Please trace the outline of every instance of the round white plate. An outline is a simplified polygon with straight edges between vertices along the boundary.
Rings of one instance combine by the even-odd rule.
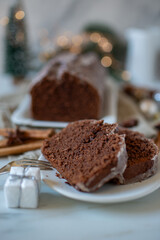
[[[56,170],[50,171],[42,171],[41,174],[43,181],[51,188],[57,192],[67,197],[83,201],[99,203],[115,203],[129,201],[137,199],[145,196],[153,192],[159,188],[160,186],[160,163],[159,161],[158,171],[155,175],[148,179],[138,183],[130,184],[126,185],[122,185],[106,184],[101,188],[97,191],[93,193],[86,193],[78,191],[67,183],[66,180],[60,178],[56,176],[57,171]],[[43,156],[41,155],[39,159],[44,160],[45,160]]]

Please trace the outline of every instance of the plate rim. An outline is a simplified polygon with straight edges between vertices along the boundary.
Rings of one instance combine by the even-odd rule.
[[[137,184],[137,189],[135,188],[129,192],[129,195],[124,194],[124,197],[123,195],[118,198],[114,194],[112,198],[111,196],[111,192],[108,197],[106,194],[106,198],[103,196],[96,197],[88,196],[93,194],[91,193],[84,193],[77,190],[71,186],[70,186],[76,193],[68,191],[67,190],[60,187],[54,186],[54,182],[52,179],[48,178],[45,177],[46,172],[46,170],[44,175],[42,170],[42,179],[44,183],[48,185],[51,189],[66,197],[76,200],[87,202],[98,203],[104,204],[119,203],[131,201],[144,197],[150,194],[160,188],[160,158],[159,160],[157,173],[151,177],[141,182],[134,183],[132,184],[128,184],[131,186],[136,186]],[[44,156],[41,154],[39,158],[39,160],[45,160]],[[67,183],[63,182],[63,181],[67,181],[64,179],[60,179],[62,185]],[[120,185],[120,187],[127,186],[127,185]],[[141,187],[142,183],[145,186]],[[56,170],[55,168],[55,172],[56,174]],[[51,171],[47,171],[50,172],[51,174]],[[144,184],[146,181],[145,185]],[[135,195],[134,193],[135,190]]]
[[[119,199],[117,198],[113,199],[115,198],[109,199],[101,199],[103,200],[97,199],[92,198],[94,199],[85,198],[85,200],[83,197],[79,197],[75,195],[72,196],[66,192],[64,192],[56,188],[52,188],[49,183],[46,182],[50,179],[47,179],[44,178],[42,179],[44,183],[48,185],[48,187],[62,195],[71,199],[77,200],[85,202],[98,203],[104,204],[121,203],[125,202],[134,201],[134,200],[142,198],[148,195],[157,190],[160,186],[160,181],[158,185],[157,183],[154,188],[153,188],[148,191],[141,193],[143,194],[135,195],[133,198],[132,194],[130,197],[124,197]],[[52,181],[51,179],[50,181]]]

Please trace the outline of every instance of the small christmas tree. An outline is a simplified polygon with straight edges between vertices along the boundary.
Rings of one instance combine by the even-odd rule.
[[[25,26],[25,18],[24,20],[25,15],[22,4],[20,0],[16,0],[14,4],[11,8],[9,14],[9,22],[6,28],[6,34],[5,45],[6,43],[5,54],[6,58],[5,65],[6,72],[9,73],[15,77],[13,78],[23,78],[26,74],[28,70],[28,57],[27,40],[27,36]]]

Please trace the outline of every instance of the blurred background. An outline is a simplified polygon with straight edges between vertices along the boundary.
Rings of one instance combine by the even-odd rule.
[[[107,73],[111,79],[123,84],[130,83],[130,86],[124,87],[124,92],[134,99],[136,105],[147,118],[154,120],[160,119],[160,0],[113,0],[46,0],[0,0],[0,85],[1,83],[0,95],[6,96],[6,98],[1,98],[1,103],[13,104],[12,110],[16,108],[19,102],[28,91],[30,81],[46,62],[60,52],[67,51],[79,54],[92,51],[98,54],[102,66],[105,67]],[[6,94],[12,94],[16,91],[15,96],[10,99]],[[140,87],[149,87],[147,90]],[[16,99],[14,104],[12,99]],[[126,109],[123,105],[122,109]],[[128,118],[129,112],[126,118]]]
[[[135,1],[127,0],[113,0],[115,1],[107,0],[62,0],[33,0],[22,1],[14,0],[0,0],[0,73],[5,72],[5,66],[6,52],[5,48],[7,39],[6,38],[7,26],[11,20],[9,20],[11,12],[11,8],[19,2],[21,2],[24,15],[19,17],[25,18],[26,25],[25,30],[27,33],[27,42],[30,58],[39,58],[40,53],[43,52],[50,51],[51,47],[55,44],[57,36],[69,34],[79,34],[88,24],[92,23],[96,24],[98,23],[103,24],[108,27],[117,34],[119,38],[123,38],[127,40],[129,44],[135,45],[132,40],[135,38],[135,43],[142,33],[135,32],[136,29],[146,30],[160,27],[160,0],[133,0]],[[151,37],[151,41],[148,42],[148,34],[147,37],[147,44],[145,39],[141,40],[142,43],[133,51],[133,46],[130,50],[130,54],[128,62],[134,58],[136,53],[134,52],[142,50],[143,55],[146,50],[141,49],[141,45],[147,45],[147,50],[154,44],[153,43],[153,37]],[[127,31],[134,28],[132,39],[129,42],[128,32]],[[136,66],[129,66],[126,68],[136,71]],[[158,35],[160,36],[160,29],[153,31]],[[35,60],[33,66],[37,67],[38,64]],[[150,58],[151,54],[149,51],[147,57]],[[152,63],[146,63],[145,71],[147,64],[152,65]],[[46,41],[48,37],[50,41]],[[153,75],[153,73],[146,73],[149,74]],[[160,37],[158,41],[160,43]],[[142,76],[146,74],[142,74]]]

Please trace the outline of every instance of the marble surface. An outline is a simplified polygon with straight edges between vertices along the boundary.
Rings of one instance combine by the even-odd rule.
[[[0,175],[0,240],[18,240],[22,239],[25,240],[32,239],[45,240],[43,239],[51,240],[74,239],[78,240],[85,239],[100,240],[109,239],[128,240],[143,239],[148,240],[152,239],[156,240],[160,240],[160,189],[148,196],[132,202],[117,204],[100,204],[86,203],[66,198],[55,192],[42,183],[39,206],[39,208],[34,210],[26,209],[10,209],[6,207],[3,190],[3,185],[7,175]],[[0,158],[0,167],[4,165],[8,160],[4,158]]]
[[[10,209],[6,207],[3,190],[4,183],[7,175],[0,175],[0,240],[31,240],[35,239],[40,240],[70,240],[74,239],[79,240],[107,240],[105,239],[114,240],[160,240],[160,189],[148,196],[131,202],[118,204],[98,204],[81,202],[76,200],[69,199],[58,194],[42,183],[42,186],[40,196],[39,208],[34,210],[28,209]],[[4,92],[9,94],[14,92],[14,87],[7,85],[0,87],[0,96],[3,96]],[[6,158],[0,158],[0,168],[10,160]]]

